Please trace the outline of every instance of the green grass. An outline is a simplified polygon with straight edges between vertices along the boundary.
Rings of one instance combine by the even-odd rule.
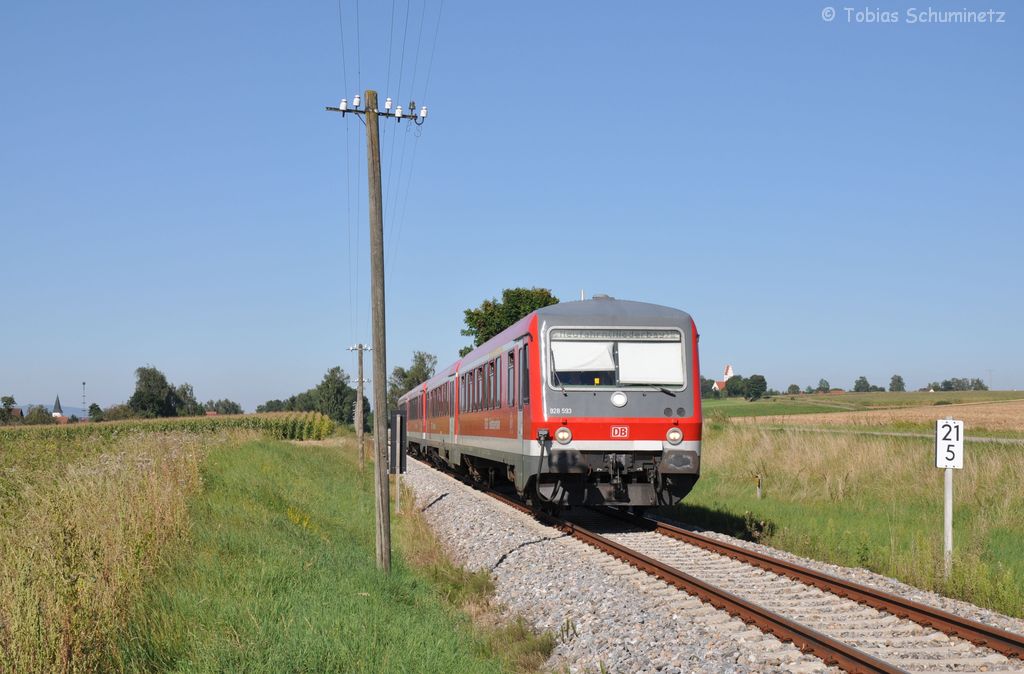
[[[468,617],[443,597],[466,579],[441,582],[410,566],[397,554],[390,577],[375,570],[371,469],[360,473],[352,452],[343,452],[338,445],[305,445],[265,440],[211,453],[203,467],[204,489],[190,504],[191,540],[152,583],[122,644],[123,667],[129,671],[209,672],[237,671],[252,672],[494,672],[512,668],[493,643],[475,629]]]
[[[701,403],[705,414],[720,414],[728,417],[750,416],[785,415],[875,410],[946,404],[981,403],[1024,399],[1024,391],[968,391],[964,392],[847,393],[837,394],[819,394],[781,395],[750,402],[740,398],[706,399]]]
[[[973,447],[964,471],[956,471],[954,526],[955,566],[951,579],[942,577],[942,471],[934,469],[932,442],[926,439],[772,430],[746,424],[709,423],[704,438],[701,478],[694,490],[671,514],[689,522],[767,544],[793,553],[848,566],[859,566],[1015,616],[1024,617],[1024,453],[1018,445],[979,444]],[[756,499],[754,474],[764,476],[764,499]]]

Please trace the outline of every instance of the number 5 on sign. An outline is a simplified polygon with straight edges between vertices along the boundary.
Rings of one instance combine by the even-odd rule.
[[[937,420],[936,425],[936,467],[962,469],[964,460],[963,441],[963,420]]]

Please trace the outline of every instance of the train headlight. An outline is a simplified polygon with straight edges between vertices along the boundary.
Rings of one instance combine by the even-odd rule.
[[[559,443],[565,445],[570,443],[572,439],[572,434],[569,428],[563,426],[556,430],[555,435],[555,440]]]
[[[666,439],[669,443],[673,445],[677,445],[681,443],[683,439],[683,434],[682,430],[677,427],[672,427],[667,431],[666,435]]]
[[[613,405],[618,408],[624,407],[628,400],[627,396],[624,392],[620,391],[616,391],[611,394],[610,400]]]

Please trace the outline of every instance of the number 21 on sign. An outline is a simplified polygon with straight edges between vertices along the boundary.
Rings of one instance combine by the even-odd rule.
[[[936,420],[936,468],[946,468],[963,469],[964,451],[963,420]]]

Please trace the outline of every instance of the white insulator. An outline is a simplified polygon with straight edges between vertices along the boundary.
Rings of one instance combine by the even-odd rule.
[[[402,106],[398,105],[395,110],[394,115],[397,119],[402,117]]]
[[[392,107],[392,98],[388,97],[385,102],[385,106],[384,107],[386,111],[390,111]]]
[[[427,116],[427,108],[426,106],[422,106],[419,112],[419,117],[424,120]]]
[[[339,109],[343,111],[347,110],[348,103],[347,99],[342,99],[339,104]]]
[[[358,108],[360,105],[360,98],[359,94],[356,94],[353,98],[352,102],[354,108]]]

